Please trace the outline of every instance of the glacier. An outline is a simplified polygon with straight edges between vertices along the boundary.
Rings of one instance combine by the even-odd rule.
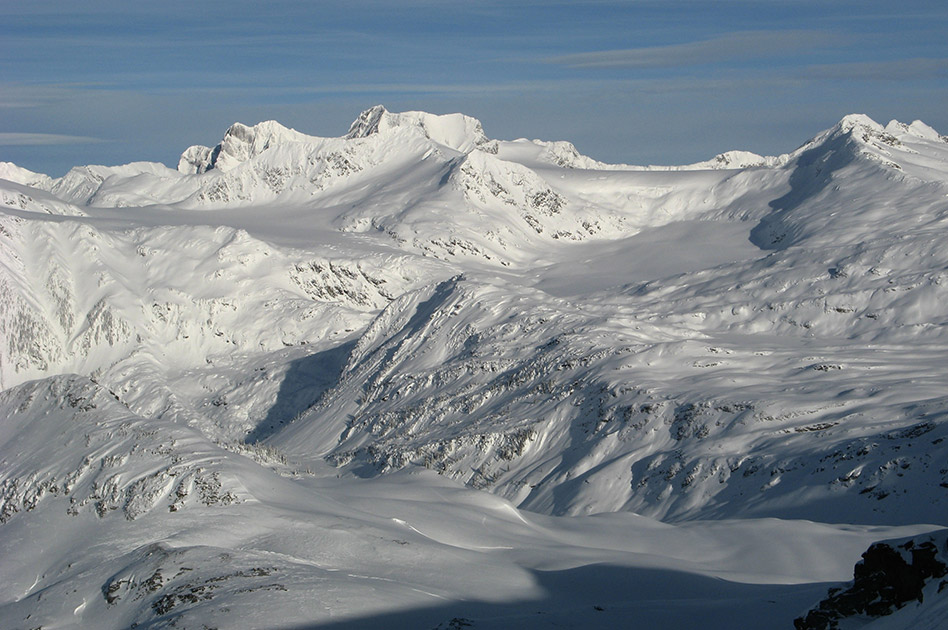
[[[77,166],[59,179],[0,163],[0,627],[488,628],[627,627],[633,623],[672,628],[789,627],[823,599],[829,585],[849,581],[862,552],[883,539],[944,542],[948,501],[948,252],[941,246],[948,222],[948,139],[921,122],[882,124],[855,114],[780,157],[732,151],[685,166],[609,165],[582,155],[567,141],[489,139],[479,120],[461,114],[393,113],[378,105],[362,113],[340,138],[313,137],[271,121],[229,127],[216,147],[189,146],[175,169],[156,163]],[[847,627],[912,628],[945,623],[943,594],[926,585],[925,596],[890,615],[846,618]]]

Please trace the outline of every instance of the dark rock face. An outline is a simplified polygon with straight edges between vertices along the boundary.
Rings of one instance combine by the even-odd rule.
[[[794,620],[796,630],[833,630],[839,627],[839,620],[854,616],[880,617],[891,614],[911,601],[924,602],[924,593],[933,581],[940,580],[934,592],[948,594],[948,580],[942,580],[948,573],[948,529],[906,540],[875,543],[862,556],[862,560],[854,567],[854,581],[846,588],[831,588],[826,598],[804,616]]]

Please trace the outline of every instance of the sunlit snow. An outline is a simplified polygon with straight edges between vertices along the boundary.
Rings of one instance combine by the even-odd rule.
[[[948,248],[948,141],[922,122],[881,124],[854,114],[786,155],[767,157],[736,151],[682,167],[606,165],[579,154],[569,142],[489,139],[477,119],[373,108],[361,114],[343,137],[316,138],[272,122],[230,126],[218,147],[188,147],[176,170],[156,163],[76,167],[59,180],[0,162],[0,628],[182,628],[788,628],[838,583],[853,579],[853,565],[874,541],[924,534],[948,526]],[[943,622],[946,604],[933,585],[923,601],[883,618],[847,620],[852,626],[893,630]]]

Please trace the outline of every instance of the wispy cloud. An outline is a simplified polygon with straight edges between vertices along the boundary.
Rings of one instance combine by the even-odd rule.
[[[702,77],[648,78],[570,78],[472,83],[387,83],[383,82],[323,84],[316,86],[208,86],[196,88],[169,88],[161,90],[151,90],[151,93],[226,100],[243,99],[252,101],[264,97],[270,103],[278,101],[296,102],[307,97],[376,95],[379,99],[390,97],[465,97],[491,95],[509,95],[543,93],[575,93],[599,90],[633,90],[640,94],[701,93],[750,88],[759,89],[763,86],[780,87],[796,87],[806,82],[806,78],[772,73],[765,76]]]
[[[30,84],[14,83],[0,83],[0,109],[12,109],[35,108],[74,99],[77,94],[86,93],[90,91],[110,88],[113,84],[102,82],[75,82],[71,83]]]
[[[948,59],[942,58],[916,58],[910,59],[870,62],[855,62],[814,65],[806,68],[803,73],[806,78],[828,80],[908,81],[915,80],[926,80],[942,78],[948,78]]]
[[[236,76],[232,82],[226,77],[217,85],[193,86],[189,84],[149,88],[146,95],[187,99],[189,105],[194,98],[203,100],[216,99],[236,103],[264,101],[270,104],[282,102],[297,102],[308,97],[376,95],[381,98],[388,96],[464,96],[492,94],[514,94],[542,92],[575,92],[579,91],[629,89],[642,93],[707,92],[769,85],[785,87],[799,84],[808,78],[796,75],[769,73],[765,75],[739,76],[644,78],[615,77],[607,78],[576,77],[551,79],[507,80],[462,83],[442,82],[402,82],[326,83],[305,86],[269,84],[245,85]],[[105,94],[113,102],[144,98],[147,92],[118,83],[111,84],[85,84],[42,86],[15,86],[0,84],[0,108],[35,107],[57,103],[64,107],[85,107],[88,98]]]
[[[644,68],[687,66],[719,62],[742,58],[780,55],[789,52],[804,51],[808,48],[839,41],[839,36],[821,30],[787,30],[783,31],[747,31],[735,32],[711,39],[672,45],[600,51],[550,57],[545,61],[574,68],[600,68],[621,67]]]
[[[19,132],[0,132],[0,146],[40,146],[95,143],[105,142],[104,140],[90,137],[58,134]]]

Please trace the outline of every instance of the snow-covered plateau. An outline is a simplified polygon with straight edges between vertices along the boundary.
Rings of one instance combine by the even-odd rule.
[[[881,124],[852,114],[788,154],[769,158],[737,150],[682,167],[607,165],[582,155],[569,142],[489,139],[478,120],[459,114],[392,113],[379,106],[362,113],[341,138],[312,137],[272,122],[231,126],[216,147],[187,147],[176,170],[154,163],[76,167],[59,179],[0,162],[0,628],[399,628],[448,630],[466,628],[935,629],[948,627],[948,140],[921,122]]]

